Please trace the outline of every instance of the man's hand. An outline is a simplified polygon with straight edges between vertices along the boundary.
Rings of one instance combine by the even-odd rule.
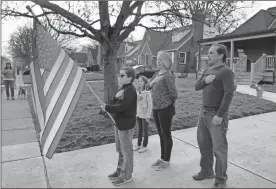
[[[216,76],[213,74],[208,75],[205,79],[205,83],[208,84],[212,82],[214,81],[212,80],[214,80]]]
[[[224,118],[218,117],[216,114],[213,119],[212,123],[215,125],[221,124],[221,123],[223,119]]]

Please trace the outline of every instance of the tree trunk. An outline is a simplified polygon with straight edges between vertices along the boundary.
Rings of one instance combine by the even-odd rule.
[[[193,15],[192,20],[192,31],[193,35],[192,40],[192,45],[190,55],[190,59],[186,65],[184,73],[188,74],[190,70],[194,70],[196,67],[196,61],[195,54],[197,53],[198,49],[197,44],[196,46],[197,41],[203,39],[203,33],[205,17],[204,15]]]
[[[112,101],[117,91],[118,87],[117,71],[116,66],[117,68],[117,52],[115,52],[111,50],[106,50],[107,54],[105,55],[103,55],[104,67],[104,99],[105,103],[110,104]]]

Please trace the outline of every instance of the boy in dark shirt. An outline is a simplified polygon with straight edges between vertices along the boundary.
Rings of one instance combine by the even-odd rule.
[[[231,69],[226,66],[225,63],[227,56],[227,50],[224,45],[216,44],[209,49],[208,55],[210,68],[207,68],[200,79],[195,83],[195,90],[202,90],[202,105],[199,118],[197,132],[197,139],[201,155],[200,165],[202,170],[197,174],[192,177],[196,180],[202,180],[208,178],[215,178],[215,182],[213,188],[225,188],[228,177],[226,173],[227,169],[228,145],[226,135],[228,127],[228,112],[236,87],[234,74]],[[214,175],[213,166],[213,157],[215,154],[216,160],[215,171],[216,175]]]
[[[135,78],[135,71],[130,67],[123,67],[120,71],[118,78],[118,82],[122,87],[118,91],[114,98],[112,105],[107,105],[103,104],[102,109],[112,114],[116,123],[115,132],[115,136],[116,150],[119,154],[118,166],[116,171],[108,176],[110,180],[113,180],[113,184],[117,186],[121,185],[128,182],[132,181],[133,165],[133,146],[132,141],[133,137],[133,133],[136,122],[137,93],[135,88],[132,84]]]

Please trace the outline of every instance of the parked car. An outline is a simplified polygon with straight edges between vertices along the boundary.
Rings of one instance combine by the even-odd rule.
[[[137,78],[141,75],[143,75],[147,77],[148,78],[150,78],[158,71],[160,70],[156,68],[152,68],[151,66],[147,65],[135,65],[137,66],[133,66],[133,68],[136,74],[136,78]]]
[[[86,73],[87,72],[87,68],[85,67],[80,66],[80,67],[82,70],[82,71]]]

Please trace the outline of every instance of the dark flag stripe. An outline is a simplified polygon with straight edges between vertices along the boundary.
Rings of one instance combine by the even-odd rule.
[[[71,71],[66,73],[67,75],[68,76],[64,75],[64,76],[53,96],[52,101],[49,105],[47,111],[46,109],[45,126],[45,130],[43,130],[43,132],[41,136],[41,142],[42,148],[51,130],[53,125],[57,118],[57,116],[62,109],[65,99],[66,95],[70,92],[70,89],[72,85],[78,69],[77,65],[73,64],[73,67],[71,67]],[[70,68],[69,65],[68,63],[68,67]]]
[[[53,97],[53,94],[54,96],[56,90],[58,90],[58,87],[61,80],[65,74],[66,69],[68,66],[70,60],[68,59],[71,59],[67,56],[66,56],[63,61],[57,73],[56,74],[54,79],[51,84],[46,96],[46,108],[48,108],[50,102]],[[70,64],[74,64],[73,62]]]
[[[46,157],[51,158],[56,148],[65,129],[74,110],[80,97],[85,80],[83,78],[83,73],[82,71],[79,67],[76,76],[72,85],[71,84],[70,92],[67,94],[64,105],[63,104],[62,110],[58,113],[57,118],[50,133],[46,140],[45,144],[43,147],[43,153]]]

